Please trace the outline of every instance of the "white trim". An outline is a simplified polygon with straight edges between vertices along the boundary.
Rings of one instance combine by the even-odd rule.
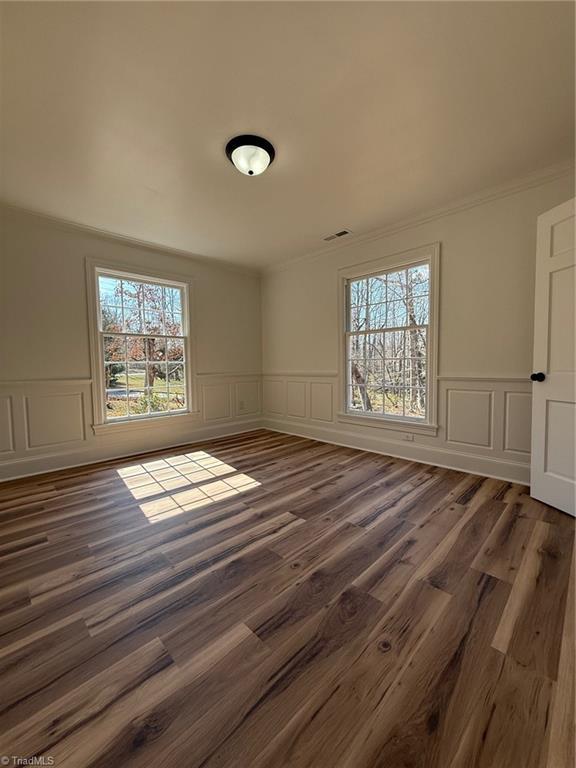
[[[2,398],[8,401],[8,422],[7,426],[8,430],[8,447],[0,451],[0,464],[5,461],[4,456],[15,453],[16,449],[14,413],[14,399],[13,395],[10,391],[7,395],[2,395]]]
[[[174,442],[159,444],[140,453],[153,453],[178,447],[191,446],[210,440],[265,429],[351,448],[428,464],[501,480],[528,485],[530,468],[528,464],[450,450],[432,445],[389,439],[383,440],[381,436],[363,435],[333,428],[327,425],[308,424],[301,421],[289,421],[272,417],[259,417],[245,422],[239,430],[238,420],[230,421],[228,425],[219,424],[212,427],[201,427],[195,431],[191,441],[186,441],[185,436],[181,436]],[[0,483],[45,473],[132,457],[138,453],[133,444],[119,449],[116,440],[113,445],[96,445],[87,450],[73,450],[35,456],[29,456],[6,460],[0,463]],[[107,435],[102,435],[102,441],[106,440]]]
[[[530,383],[530,375],[523,376],[512,376],[490,375],[481,374],[483,375],[441,375],[437,377],[439,381],[479,381],[502,382],[511,382],[515,383],[519,382],[526,383]]]
[[[438,383],[439,300],[440,264],[440,242],[435,242],[399,252],[386,255],[380,258],[341,268],[337,271],[338,289],[338,308],[340,341],[339,346],[339,360],[340,382],[337,405],[338,412],[347,416],[363,419],[378,419],[382,426],[397,430],[399,425],[410,427],[407,431],[424,431],[429,428],[431,434],[436,434],[437,428],[438,399],[437,395]],[[429,316],[427,343],[427,417],[425,421],[416,422],[410,419],[371,415],[366,417],[347,411],[347,387],[348,383],[347,344],[347,285],[350,280],[364,278],[397,268],[401,268],[426,262],[430,265]],[[371,420],[367,425],[373,425]]]
[[[326,426],[298,423],[296,429],[293,423],[268,417],[263,419],[263,427],[275,432],[286,433],[305,438],[313,439],[332,444],[440,467],[525,485],[529,484],[530,468],[527,464],[457,451],[453,451],[432,445],[389,439],[384,440],[381,436],[363,435],[336,429]]]
[[[435,241],[412,248],[386,253],[379,257],[366,260],[342,267],[337,270],[340,277],[347,279],[359,279],[372,276],[377,276],[383,271],[388,271],[430,260],[433,254],[439,255],[440,241]]]
[[[220,371],[212,372],[206,371],[196,372],[196,377],[296,377],[319,378],[335,378],[339,375],[337,371],[309,371],[270,371],[261,373],[257,371],[238,372],[230,371]],[[531,383],[529,372],[524,376],[512,375],[508,376],[479,374],[442,374],[437,376],[438,381],[448,380],[453,381],[483,381]],[[86,378],[62,379],[58,378],[46,379],[1,379],[0,387],[10,385],[30,385],[54,382],[74,384],[91,383],[92,379],[88,377]]]
[[[153,421],[153,423],[179,415],[194,414],[197,408],[198,398],[195,370],[195,354],[196,346],[194,332],[196,325],[194,318],[195,303],[193,299],[194,283],[189,276],[149,269],[142,272],[134,270],[134,266],[115,260],[102,259],[86,256],[85,260],[88,313],[90,357],[92,382],[93,428],[95,434],[104,425],[118,432],[127,429],[126,425],[133,422]],[[105,402],[103,368],[102,336],[98,324],[99,311],[98,276],[101,273],[123,276],[137,280],[156,282],[183,288],[182,322],[183,326],[186,369],[186,384],[187,410],[176,414],[165,413],[161,416],[148,415],[137,419],[119,419],[115,421],[107,421],[105,415]]]
[[[203,371],[201,372],[196,372],[196,376],[200,378],[231,378],[229,377],[238,378],[246,377],[253,378],[257,378],[259,379],[262,374],[258,371],[254,371],[236,372],[232,371],[212,372]]]
[[[228,426],[221,424],[211,427],[205,427],[195,430],[192,440],[186,440],[186,435],[182,435],[174,442],[162,443],[139,452],[131,443],[129,447],[118,448],[119,443],[115,440],[113,445],[93,445],[90,449],[63,451],[41,455],[20,457],[0,462],[0,488],[3,483],[57,471],[103,463],[125,458],[173,449],[199,445],[209,440],[257,431],[263,428],[260,419],[245,421],[239,430],[237,420],[230,421]]]
[[[117,434],[119,425],[122,424],[124,432],[139,431],[146,428],[151,429],[160,424],[164,425],[168,422],[175,424],[179,426],[199,421],[202,417],[199,411],[189,412],[181,412],[167,413],[161,416],[144,416],[137,418],[114,421],[109,421],[104,423],[92,425],[92,430],[95,435],[108,435]]]
[[[421,421],[412,421],[389,418],[384,418],[378,415],[364,414],[355,414],[344,412],[337,412],[336,417],[338,422],[349,423],[365,427],[370,427],[413,434],[417,433],[432,436],[436,436],[440,427],[437,424],[425,423]]]
[[[418,215],[406,218],[352,237],[334,241],[333,245],[321,247],[301,255],[294,256],[277,263],[262,267],[262,272],[271,273],[287,269],[297,263],[318,258],[327,254],[384,238],[434,221],[461,212],[552,182],[562,177],[574,174],[574,162],[571,160],[562,162],[517,178],[510,182],[485,189],[475,194],[458,199],[444,206],[425,210]]]
[[[37,386],[42,387],[46,384],[56,384],[71,385],[92,384],[92,378],[69,378],[71,379],[52,378],[48,379],[2,379],[0,382],[0,388],[4,387],[19,386]]]
[[[338,371],[272,371],[263,373],[262,376],[267,377],[290,377],[323,378],[335,378],[339,375]]]

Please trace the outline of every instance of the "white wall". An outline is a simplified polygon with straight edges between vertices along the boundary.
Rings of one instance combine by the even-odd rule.
[[[139,246],[6,208],[1,210],[0,279],[0,479],[201,439],[205,436],[252,428],[259,420],[261,380],[260,277],[255,273],[233,270],[201,259]],[[196,415],[130,425],[116,425],[106,434],[95,435],[92,429],[92,380],[86,287],[85,257],[118,262],[145,273],[148,268],[193,280],[194,294],[191,319],[195,340],[194,384],[197,395]]]
[[[270,270],[264,277],[262,299],[264,415],[270,427],[360,447],[527,482],[529,478],[530,408],[536,216],[575,195],[572,172],[534,186],[534,178],[516,193],[493,192],[468,207],[460,206],[419,224],[404,226],[374,239],[347,245]],[[438,385],[439,428],[437,437],[405,434],[380,427],[350,425],[340,418],[342,381],[339,370],[338,270],[437,241],[441,243],[440,282],[439,380]]]
[[[572,173],[541,183],[532,182],[513,194],[492,194],[487,201],[459,207],[423,222],[284,265],[262,275],[233,270],[206,260],[140,246],[8,209],[2,209],[0,256],[0,479],[179,444],[263,425],[278,429],[363,448],[524,482],[529,481],[532,333],[536,216],[574,195]],[[342,382],[338,366],[338,270],[435,241],[441,242],[438,434],[433,436],[348,423],[340,417]],[[194,302],[196,414],[154,423],[144,421],[94,433],[85,268],[86,257],[119,262],[142,272],[163,270],[194,280]]]

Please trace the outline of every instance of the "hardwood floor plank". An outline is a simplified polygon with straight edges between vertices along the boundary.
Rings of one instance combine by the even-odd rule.
[[[170,569],[170,565],[162,553],[148,554],[127,563],[123,562],[66,584],[61,588],[51,590],[45,593],[35,594],[33,601],[28,605],[0,618],[0,656],[4,653],[15,643],[30,641],[37,635],[41,635],[57,624],[66,623],[73,617],[84,619],[82,611],[91,605],[108,599],[121,590],[137,583],[153,574]],[[31,585],[31,590],[36,590],[40,588],[35,580]]]
[[[450,470],[436,470],[434,475],[435,481],[427,490],[426,494],[422,497],[416,491],[409,500],[405,498],[398,511],[399,516],[411,523],[416,525],[426,522],[430,514],[438,508],[443,509],[453,500],[457,502],[453,497],[458,496],[458,492],[463,483],[467,485],[470,481],[461,473]]]
[[[192,726],[213,708],[223,706],[230,694],[232,681],[244,680],[255,673],[266,661],[271,652],[252,633],[244,634],[244,628],[239,627],[241,633],[236,644],[230,644],[213,661],[211,665],[206,665],[196,676],[188,674],[192,666],[184,665],[184,678],[163,696],[158,696],[133,716],[124,718],[120,728],[116,728],[89,763],[91,768],[105,768],[128,765],[132,768],[171,764],[168,751],[178,752],[178,745],[185,743]],[[180,764],[189,765],[189,756],[185,750]]]
[[[173,611],[177,605],[187,602],[195,587],[195,583],[202,573],[233,560],[242,552],[247,553],[262,546],[279,531],[295,522],[293,516],[288,513],[263,524],[254,527],[249,532],[225,541],[223,543],[180,562],[170,570],[161,572],[158,576],[153,576],[131,588],[123,590],[115,596],[90,607],[82,612],[91,634],[96,634],[106,631],[119,624],[126,622],[140,625],[144,621],[150,621],[156,614],[165,612],[169,609]]]
[[[22,608],[29,606],[31,602],[29,588],[24,585],[17,585],[0,592],[0,621],[2,616]]]
[[[449,764],[450,768],[458,768],[464,765],[473,765],[479,768],[494,768],[498,766],[521,766],[525,768],[536,768],[544,764],[547,744],[547,732],[552,686],[550,679],[535,674],[523,668],[511,656],[502,660],[501,671],[493,691],[485,698],[483,710],[477,717],[474,728],[469,724],[467,731],[462,738],[458,752]]]
[[[258,768],[272,768],[277,765],[313,768],[322,765],[340,765],[341,758],[360,727],[370,716],[392,685],[402,667],[413,657],[423,639],[441,617],[451,598],[422,581],[417,581],[409,588],[360,645],[355,655],[350,658],[346,667],[331,683],[311,692],[309,700],[282,729],[269,745],[265,745],[255,764]]]
[[[508,602],[493,642],[494,648],[511,656],[524,667],[553,680],[557,679],[558,667],[574,539],[574,531],[542,522],[537,522],[531,536]]]
[[[350,588],[336,597],[330,604],[326,605],[285,640],[245,682],[232,687],[224,704],[207,713],[179,742],[166,745],[168,759],[175,763],[184,759],[189,766],[236,766],[240,753],[245,764],[250,765],[272,733],[281,728],[287,718],[300,708],[312,690],[330,680],[354,646],[380,615],[377,601],[355,588]]]
[[[130,668],[131,656],[102,675],[112,678],[105,689],[106,697],[98,696],[100,681],[96,679],[88,682],[75,693],[73,712],[79,721],[86,710],[83,700],[79,713],[76,701],[81,696],[97,696],[96,703],[89,712],[89,720],[81,721],[72,729],[68,728],[63,738],[58,739],[50,749],[56,765],[91,766],[106,758],[110,751],[118,751],[118,741],[126,731],[127,726],[135,721],[141,721],[153,708],[166,701],[179,688],[190,685],[204,674],[250,634],[246,627],[238,626],[196,656],[190,664],[183,666],[174,664],[160,641],[156,640],[144,646],[135,660],[137,682]],[[151,657],[147,666],[142,658],[144,652]],[[69,710],[69,699],[64,700],[65,712]],[[54,710],[59,713],[62,707],[57,701]],[[44,723],[47,712],[41,712],[40,718]],[[130,676],[125,673],[127,665]],[[158,654],[155,660],[154,651]]]
[[[402,559],[415,566],[422,566],[452,531],[460,525],[463,517],[466,513],[466,508],[461,505],[452,503],[433,510],[427,519],[415,526],[411,527],[406,535],[406,542],[409,546],[406,552],[402,555]],[[409,521],[403,521],[409,526]]]
[[[491,500],[481,505],[459,531],[457,537],[445,554],[442,560],[430,571],[426,577],[429,582],[437,588],[452,593],[456,591],[475,557],[500,517],[505,507],[503,502]]]
[[[18,701],[43,688],[64,672],[70,664],[70,658],[82,653],[81,649],[89,645],[90,635],[83,620],[79,619],[46,635],[38,640],[20,647],[15,652],[0,659],[0,677],[2,681],[2,697],[0,707],[0,714],[14,706]]]
[[[155,640],[143,647],[96,678],[88,682],[27,720],[21,727],[16,727],[3,736],[2,744],[10,753],[26,757],[49,752],[54,747],[76,733],[85,724],[89,724],[100,712],[104,711],[116,700],[120,700],[130,691],[135,689],[142,683],[174,663],[159,640]]]
[[[478,665],[485,660],[485,653],[509,592],[509,586],[486,575],[469,571],[441,619],[441,631],[430,633],[424,640],[414,658],[401,669],[392,683],[374,705],[345,750],[340,764],[347,768],[380,765],[407,765],[431,768],[444,768],[452,745],[458,742],[457,735],[468,721],[463,715],[473,711],[477,693]]]
[[[525,493],[518,495],[518,501],[523,505],[522,513],[524,516],[550,524],[565,528],[574,531],[574,518],[551,507],[531,497]]]
[[[520,502],[508,505],[473,561],[472,567],[513,584],[525,553],[527,545],[535,525],[534,520],[523,516],[522,512],[524,507]]]
[[[400,538],[405,528],[401,520],[394,525],[376,535],[374,532],[366,533],[346,548],[326,560],[308,576],[247,618],[246,623],[262,640],[272,647],[276,647],[291,633],[339,592],[380,555]]]
[[[550,732],[548,743],[547,768],[572,768],[576,763],[576,715],[575,711],[576,697],[576,624],[575,555],[573,551],[566,613],[563,626],[562,641],[558,673],[558,680],[553,689]]]

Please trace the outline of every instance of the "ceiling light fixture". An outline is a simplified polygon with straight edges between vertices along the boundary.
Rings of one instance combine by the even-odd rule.
[[[226,154],[235,167],[242,173],[249,176],[255,176],[264,172],[273,161],[275,157],[275,150],[272,144],[264,138],[253,135],[241,135],[231,139],[226,146]]]

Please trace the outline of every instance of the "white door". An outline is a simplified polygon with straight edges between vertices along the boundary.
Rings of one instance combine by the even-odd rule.
[[[576,270],[575,229],[575,200],[571,200],[538,217],[535,301],[532,425],[531,496],[572,515],[576,515],[576,362],[576,328],[575,305]]]

